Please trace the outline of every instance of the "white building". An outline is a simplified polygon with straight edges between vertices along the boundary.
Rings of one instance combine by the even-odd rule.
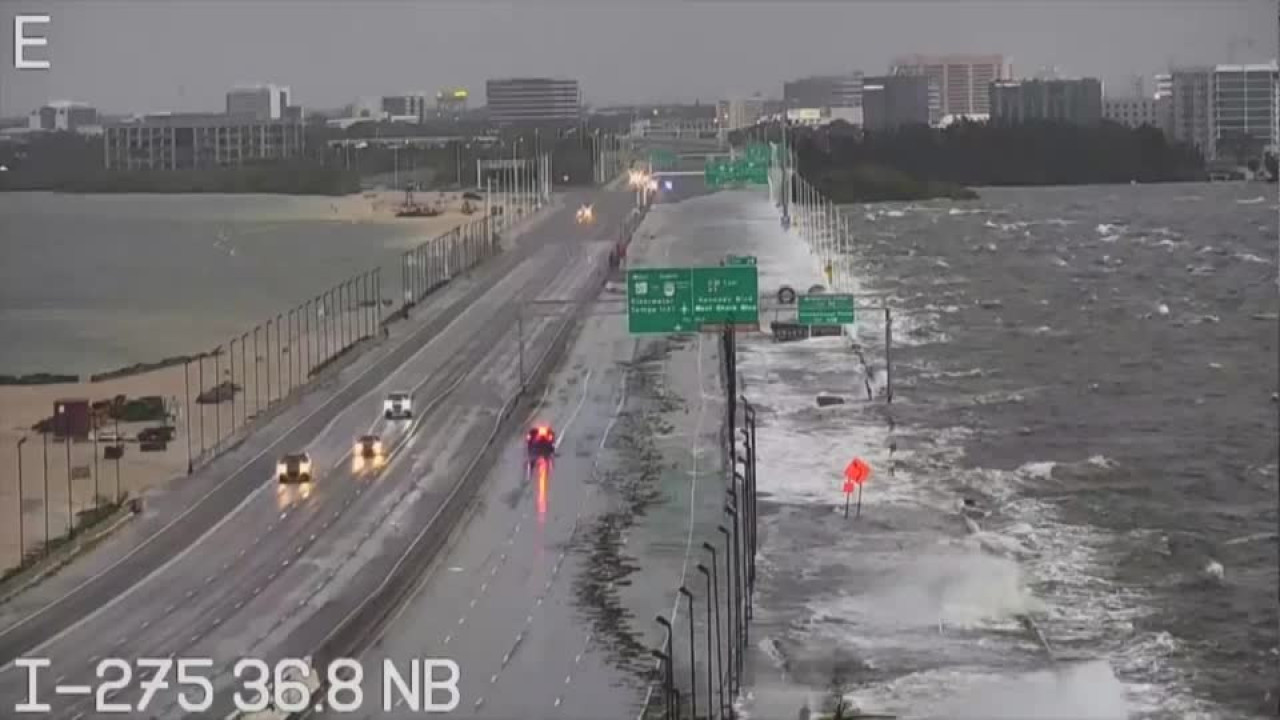
[[[235,87],[226,94],[226,114],[247,119],[262,121],[289,119],[300,119],[300,111],[298,117],[291,118],[290,113],[293,106],[290,87],[271,84],[256,84]]]
[[[1172,106],[1167,98],[1161,98],[1142,96],[1131,96],[1129,97],[1105,97],[1103,101],[1102,114],[1103,118],[1131,128],[1136,128],[1144,125],[1163,130],[1167,129],[1170,123]]]
[[[34,130],[79,132],[89,132],[99,127],[97,110],[88,104],[74,101],[54,101],[29,113],[28,128]]]
[[[1276,62],[1241,65],[1219,65],[1215,67],[1211,90],[1213,111],[1212,132],[1218,157],[1231,157],[1239,154],[1256,156],[1262,149],[1276,143],[1275,130],[1276,84],[1280,69]]]
[[[720,127],[725,130],[734,130],[755,125],[765,116],[765,100],[759,96],[750,98],[738,98],[726,100],[722,100],[717,103],[717,121]]]

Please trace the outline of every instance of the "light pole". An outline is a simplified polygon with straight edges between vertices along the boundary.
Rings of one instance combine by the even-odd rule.
[[[200,406],[200,395],[204,393],[203,380],[203,364],[205,353],[202,351],[198,359],[198,383],[199,387],[195,400],[195,405]],[[200,411],[199,430],[201,442],[201,449],[200,454],[202,458],[205,452],[205,426],[203,409],[201,407]]]
[[[247,347],[248,333],[246,332],[241,335],[241,392],[243,393],[247,385]],[[247,407],[247,397],[241,400],[242,425],[247,425],[248,418]]]
[[[722,525],[718,525],[717,529],[725,539],[726,563],[726,588],[727,594],[726,601],[726,633],[730,642],[726,645],[728,657],[728,670],[726,674],[731,696],[735,691],[734,677],[737,666],[735,633],[737,627],[735,618],[736,596],[736,584],[734,580],[732,557],[732,537],[729,531]]]
[[[750,568],[751,527],[754,523],[750,504],[751,504],[746,477],[735,469],[733,473],[734,483],[742,483],[743,531],[744,557],[742,570],[744,574],[743,582],[745,595],[744,609],[748,621],[752,614],[751,602],[752,582],[750,577],[751,573]],[[747,633],[748,624],[744,621],[744,633]]]
[[[737,624],[734,629],[737,634],[736,658],[737,662],[736,671],[737,683],[735,687],[740,688],[742,671],[744,663],[745,645],[745,630],[746,622],[744,614],[745,610],[742,566],[741,561],[739,526],[740,520],[737,510],[732,504],[726,504],[725,510],[733,520],[733,550],[732,561],[734,565],[734,577],[736,600],[734,620]]]
[[[64,422],[64,440],[65,448],[68,496],[67,500],[68,508],[68,528],[67,533],[69,538],[74,536],[73,486],[72,480],[71,451],[71,440],[70,425],[69,420]]]
[[[699,563],[696,568],[705,578],[706,592],[706,621],[705,625],[706,643],[706,654],[708,666],[707,677],[707,690],[708,720],[714,720],[713,703],[714,694],[713,690],[712,633],[712,603],[714,598],[713,591],[713,575],[704,564]],[[704,543],[704,547],[714,550],[709,544]]]
[[[118,412],[114,417],[114,430],[117,441],[117,451],[115,461],[115,504],[119,505],[121,499],[120,490],[120,461],[123,450],[123,445],[120,441],[119,418]]]
[[[655,620],[666,630],[666,638],[663,646],[668,654],[665,673],[667,717],[672,717],[677,711],[673,712],[675,707],[673,695],[674,683],[674,675],[673,664],[674,656],[673,627],[665,617],[658,615]]]
[[[22,449],[27,440],[27,436],[23,435],[17,442],[17,463],[18,495],[17,509],[18,513],[19,547],[20,552],[19,559],[19,566],[25,559],[25,551],[24,512],[23,504],[24,494]]]
[[[43,493],[44,519],[44,539],[43,552],[47,554],[49,550],[49,494],[48,471],[48,430],[42,430],[43,448],[43,479],[44,489]]]
[[[230,432],[234,436],[236,427],[236,403],[235,380],[235,362],[234,364],[236,339],[233,335],[229,343],[229,389],[231,395]]]
[[[254,416],[256,417],[260,411],[260,390],[261,386],[259,374],[259,370],[262,360],[262,355],[260,354],[258,341],[259,337],[260,325],[256,325],[253,331],[253,341],[255,362],[254,363]]]
[[[697,714],[696,688],[697,684],[696,671],[696,658],[694,600],[692,593],[686,587],[680,586],[677,591],[688,600],[689,614],[688,612],[689,642],[691,693],[691,718],[696,720]]]
[[[283,385],[283,369],[284,353],[281,335],[282,334],[283,314],[278,312],[275,320],[276,340],[276,377],[277,395],[279,400],[283,400],[285,393]]]
[[[670,668],[671,664],[670,659],[665,653],[660,650],[651,650],[652,655],[659,660],[661,671],[663,675],[664,695],[665,701],[664,720],[671,720],[674,716],[672,711],[673,705],[672,689],[670,681]]]
[[[215,409],[215,441],[214,446],[216,454],[220,448],[221,439],[220,428],[220,413],[222,380],[221,379],[220,357],[222,353],[222,349],[220,345],[213,352],[215,362],[214,375],[215,384],[213,388],[214,393],[213,398]]]

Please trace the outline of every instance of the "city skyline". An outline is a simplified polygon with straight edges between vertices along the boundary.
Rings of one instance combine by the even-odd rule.
[[[477,97],[489,78],[516,76],[568,77],[580,81],[584,102],[592,105],[703,101],[756,94],[781,97],[782,83],[799,77],[854,72],[885,74],[896,57],[913,54],[986,53],[1003,55],[1019,78],[1051,65],[1067,75],[1097,77],[1108,87],[1126,87],[1136,74],[1148,77],[1171,66],[1261,62],[1277,57],[1273,0],[1119,0],[1107,3],[1066,0],[1039,2],[836,2],[818,3],[652,2],[543,0],[537,3],[481,2],[308,3],[306,13],[297,13],[301,0],[255,2],[251,13],[238,3],[119,1],[20,0],[3,8],[5,26],[11,29],[15,13],[47,13],[54,21],[32,32],[49,36],[49,46],[32,52],[53,62],[50,71],[13,70],[12,32],[6,32],[0,74],[0,116],[24,115],[49,100],[80,100],[109,113],[212,110],[221,107],[227,89],[248,83],[277,83],[292,87],[297,103],[309,108],[339,108],[361,97],[465,86]]]

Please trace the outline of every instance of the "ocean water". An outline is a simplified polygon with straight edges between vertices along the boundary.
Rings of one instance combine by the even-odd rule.
[[[56,195],[47,193],[0,193],[0,338],[0,373],[57,372],[87,374],[213,347],[365,270],[382,267],[383,296],[394,297],[400,285],[399,250],[416,235],[412,226],[324,219],[330,208],[328,199],[261,196]]]
[[[845,208],[856,239],[844,258],[862,292],[886,296],[894,309],[894,415],[909,467],[928,467],[984,510],[970,528],[983,547],[1016,563],[1021,583],[1042,602],[1037,621],[1059,657],[1103,657],[1124,686],[1129,710],[1135,717],[1271,717],[1280,703],[1280,625],[1277,535],[1280,357],[1277,205],[1274,187],[1233,183],[984,190],[975,203],[915,203]],[[1047,681],[1033,674],[971,691],[987,698],[958,715],[987,715]],[[975,595],[994,593],[1012,567],[992,565],[969,574],[988,581],[962,591]],[[1073,680],[1082,690],[1070,698],[1095,700],[1111,691],[1082,672]],[[1089,710],[1040,692],[1038,704],[1072,716],[1093,717]],[[907,571],[929,576],[944,572],[929,563]],[[947,558],[946,573],[962,572]],[[862,328],[873,339],[880,328]]]

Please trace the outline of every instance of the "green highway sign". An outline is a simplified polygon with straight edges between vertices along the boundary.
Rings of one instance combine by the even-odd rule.
[[[649,161],[655,170],[665,170],[674,169],[677,164],[677,157],[673,151],[665,149],[655,149],[649,153]]]
[[[747,256],[729,255],[726,256],[725,265],[731,266],[746,265],[753,266],[757,265],[757,260],[756,256]]]
[[[698,329],[694,323],[692,281],[689,269],[645,269],[628,269],[627,294],[628,327],[630,333],[651,333],[692,332]]]
[[[671,333],[692,332],[728,325],[758,328],[759,321],[758,292],[758,269],[753,265],[733,265],[722,267],[677,268],[641,268],[628,270],[627,291],[628,328],[630,333]]]
[[[803,325],[838,325],[851,324],[855,322],[855,304],[853,295],[843,294],[818,294],[800,296],[797,303],[798,315],[798,322]]]
[[[724,325],[741,326],[757,329],[759,324],[758,289],[758,268],[752,264],[720,267],[692,268],[694,303],[694,319],[701,329],[713,329]]]

